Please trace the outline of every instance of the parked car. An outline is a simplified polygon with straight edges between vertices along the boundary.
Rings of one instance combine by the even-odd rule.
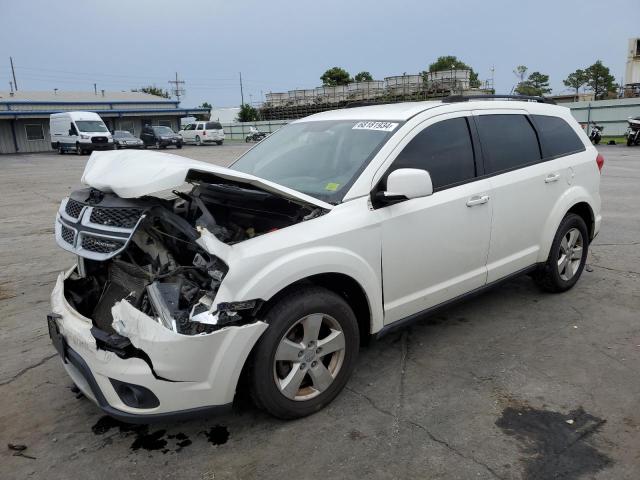
[[[225,137],[224,129],[220,123],[216,121],[199,121],[187,125],[179,132],[185,143],[193,143],[197,145],[202,145],[206,143],[215,143],[218,145],[222,145],[224,141]]]
[[[114,144],[112,136],[100,116],[93,112],[74,111],[72,112],[57,113],[50,115],[50,138],[52,148],[62,154],[71,151],[81,155],[96,150],[110,150],[114,149]]]
[[[601,225],[600,172],[605,162],[566,108],[532,101],[439,101],[403,103],[327,111],[292,122],[256,145],[228,168],[157,152],[139,152],[137,161],[130,162],[131,153],[114,152],[90,159],[82,177],[85,186],[62,201],[55,224],[57,245],[77,256],[78,264],[59,275],[52,296],[52,312],[48,317],[49,334],[75,384],[106,413],[122,420],[144,422],[190,417],[224,411],[231,405],[241,371],[258,406],[280,418],[297,418],[316,412],[339,395],[355,367],[361,338],[373,335],[379,337],[512,277],[527,273],[547,292],[562,292],[573,287],[581,276],[590,244]],[[165,192],[181,187],[169,198]]]
[[[136,137],[128,131],[121,130],[117,130],[113,132],[113,138],[117,149],[126,148],[144,148],[144,142],[140,138]]]
[[[143,142],[144,148],[148,146],[154,146],[158,149],[164,149],[168,146],[174,146],[179,149],[181,149],[183,144],[183,140],[181,136],[173,131],[170,127],[164,126],[156,126],[144,125],[140,137]]]

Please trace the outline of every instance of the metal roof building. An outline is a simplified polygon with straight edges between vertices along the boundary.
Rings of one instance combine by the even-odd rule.
[[[178,131],[181,117],[209,113],[209,109],[201,108],[180,108],[178,101],[139,92],[42,92],[0,92],[0,154],[9,153],[39,152],[52,150],[49,135],[49,116],[53,113],[72,111],[89,111],[98,113],[110,130],[127,130],[135,135],[139,135],[143,125],[166,125]]]

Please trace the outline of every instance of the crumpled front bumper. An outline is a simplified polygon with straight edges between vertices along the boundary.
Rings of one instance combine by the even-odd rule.
[[[51,296],[52,312],[51,319],[64,344],[61,354],[64,367],[80,390],[108,414],[127,422],[170,421],[221,412],[231,406],[241,370],[253,346],[268,325],[259,320],[243,326],[226,327],[209,334],[192,336],[182,335],[169,330],[125,301],[118,302],[113,308],[114,327],[148,357],[149,362],[142,358],[121,358],[116,353],[98,348],[91,331],[92,321],[71,308],[64,295],[64,282],[74,269],[59,275]],[[127,405],[114,386],[120,383],[142,387],[157,397],[158,405],[150,408],[137,408]]]

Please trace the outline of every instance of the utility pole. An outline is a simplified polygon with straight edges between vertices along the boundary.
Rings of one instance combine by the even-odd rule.
[[[97,95],[97,84],[95,83],[93,84],[94,88],[94,94]]]
[[[10,55],[10,61],[13,79],[13,83],[16,91],[18,91],[18,87],[16,79],[13,61],[12,57]]]
[[[10,93],[12,94],[14,93],[13,86],[13,82],[11,81],[9,81],[10,87]]]
[[[185,81],[181,80],[178,79],[178,74],[176,71],[175,76],[175,80],[171,80],[167,83],[173,84],[172,92],[178,101],[179,103],[180,99],[180,96],[184,96],[185,92],[184,88],[181,87],[181,85],[185,85]]]
[[[240,85],[241,101],[241,105],[244,105],[243,86],[242,81],[242,76],[240,71],[239,73]]]

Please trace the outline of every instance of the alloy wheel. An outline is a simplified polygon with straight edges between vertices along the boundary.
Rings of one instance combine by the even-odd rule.
[[[287,398],[297,401],[304,401],[315,397],[328,389],[334,381],[343,365],[345,354],[345,336],[339,323],[331,316],[320,313],[315,313],[304,317],[293,324],[281,339],[274,357],[273,368],[274,381],[280,392]]]
[[[583,237],[580,231],[576,228],[571,228],[564,236],[561,242],[557,261],[559,277],[565,281],[569,281],[576,273],[580,267],[582,259],[584,244]]]

